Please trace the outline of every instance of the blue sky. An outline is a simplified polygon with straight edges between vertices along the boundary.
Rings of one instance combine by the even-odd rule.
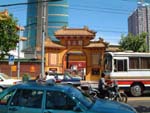
[[[74,28],[81,28],[88,25],[89,29],[96,31],[96,36],[95,40],[101,37],[107,42],[111,44],[117,44],[119,41],[122,34],[126,35],[128,31],[128,25],[127,21],[129,16],[137,7],[137,1],[139,0],[68,0],[69,6],[69,27]],[[26,5],[20,5],[22,6],[4,7],[0,8],[0,10],[2,10],[6,8],[19,20],[18,24],[22,26],[24,26],[26,23]],[[0,3],[0,5],[9,4],[26,2],[28,0],[1,0]]]

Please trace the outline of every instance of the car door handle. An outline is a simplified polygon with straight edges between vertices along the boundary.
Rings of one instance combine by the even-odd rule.
[[[9,108],[10,111],[17,111],[17,108]]]

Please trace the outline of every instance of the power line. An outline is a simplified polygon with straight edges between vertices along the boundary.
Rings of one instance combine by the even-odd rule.
[[[121,34],[119,33],[125,34],[129,32],[125,31],[119,31],[119,28],[118,30],[114,29],[104,30],[106,29],[93,28],[96,30],[94,31],[103,32],[108,32],[115,33],[119,34],[117,33]],[[37,23],[31,23],[28,25],[32,26],[30,25],[35,25]],[[41,25],[37,26],[35,27],[41,27],[39,26]],[[29,26],[24,26],[27,27]]]
[[[93,27],[93,30],[97,31],[100,32],[98,31],[103,32],[107,32],[120,33],[129,33],[126,31],[121,31],[125,29],[127,28],[111,28],[111,26],[108,26],[106,27],[110,29],[108,30],[104,29],[104,26],[99,26],[95,25],[97,26],[93,25],[95,26],[90,26],[91,30]],[[79,25],[75,24],[71,24],[71,25],[76,26],[83,26],[85,25],[77,24]],[[87,26],[88,26],[88,25],[87,24]],[[122,30],[121,30],[121,29],[122,29]]]
[[[4,5],[0,5],[0,7],[8,7],[21,5],[34,4],[39,2],[28,2],[30,3],[25,2],[24,3],[20,3],[10,4]]]
[[[83,6],[81,7],[70,7],[70,9],[75,9],[84,10],[93,11],[97,11],[95,12],[99,11],[107,13],[123,14],[129,14],[125,12],[130,11],[128,10],[118,9],[110,8],[103,8],[99,7],[93,8],[91,10],[91,8],[84,5],[85,6],[80,5],[78,6]],[[41,3],[44,1],[38,1],[36,2],[28,2],[20,3],[10,4],[4,5],[0,5],[0,7],[8,7],[21,5],[25,5],[34,4]],[[51,2],[57,1],[61,1],[59,0],[51,0]],[[49,0],[45,1],[43,2],[49,2]],[[102,10],[99,10],[100,9]],[[115,11],[117,12],[114,12]]]
[[[91,4],[90,6],[86,5],[72,5],[75,7],[82,7],[83,8],[84,7],[85,8],[98,9],[110,10],[117,11],[121,11],[128,12],[126,11],[130,12],[131,10],[122,9],[118,8],[114,8],[104,7],[94,7],[96,6],[92,7],[91,8]]]
[[[25,2],[12,4],[0,5],[0,7],[8,7],[22,5],[28,5],[26,4],[30,5],[28,4],[34,4],[46,2],[52,2],[61,1],[59,0],[46,0],[44,1],[29,2]]]
[[[130,14],[126,12],[130,10],[115,9],[113,8],[103,8],[99,7],[93,8],[85,6],[86,7],[70,7],[70,9],[77,10],[84,10],[90,12],[95,12],[104,13],[119,14]],[[44,1],[40,1],[36,2],[30,2],[18,3],[14,4],[0,5],[0,7],[7,7],[21,5],[27,5],[32,4],[41,3]],[[45,1],[43,2],[49,2],[49,0]],[[55,0],[50,0],[53,1]],[[56,0],[58,1],[60,0]],[[82,6],[81,4],[80,6]]]
[[[86,8],[82,7],[70,7],[70,9],[81,10],[89,11],[94,12],[101,12],[105,13],[118,14],[129,14],[125,12],[129,11],[130,10],[125,10],[110,8],[97,8],[99,7],[93,8],[91,10],[91,7],[87,7],[86,5]],[[22,3],[10,4],[4,5],[0,5],[0,7],[7,7],[16,6],[23,5],[34,4],[43,2],[44,1],[39,1],[41,2],[31,2],[27,3],[27,2]],[[103,32],[107,32],[120,33],[126,33],[128,32],[122,31],[117,31],[112,29],[112,30],[97,29],[97,31]],[[45,2],[49,2],[49,0],[45,1]]]
[[[137,2],[137,0],[133,1],[135,0],[121,0],[124,2]]]
[[[112,30],[108,30],[98,29],[98,31],[103,32],[108,32],[119,33],[123,33],[121,34],[126,33],[128,33],[126,31],[122,31]]]
[[[92,12],[107,13],[118,14],[128,14],[130,13],[122,12],[117,11],[119,12],[112,11],[100,10],[96,10],[85,8],[72,8],[74,7],[70,8],[71,9],[80,10],[81,11],[82,10]]]

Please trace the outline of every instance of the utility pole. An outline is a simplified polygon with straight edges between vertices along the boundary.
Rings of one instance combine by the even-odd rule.
[[[45,59],[45,43],[44,45],[46,34],[46,25],[47,11],[47,3],[49,2],[62,1],[60,0],[41,0],[42,2],[42,44],[41,57],[42,57],[41,60],[42,60],[41,63],[41,75],[42,73],[41,77],[43,78],[45,76],[45,72],[43,71],[45,71],[44,67]]]
[[[19,80],[20,76],[20,41],[19,39],[18,46],[18,58],[17,71],[17,77]],[[20,34],[19,32],[19,36],[20,38]]]
[[[45,57],[45,43],[44,45],[46,33],[45,31],[46,29],[45,30],[46,22],[46,2],[47,4],[46,0],[42,0],[42,48],[41,57],[42,55],[41,69],[42,78],[44,78],[45,74],[44,69],[45,71],[44,67]]]
[[[28,39],[24,37],[21,37],[21,31],[25,30],[24,29],[24,27],[19,26],[19,34],[18,47],[18,59],[17,72],[17,77],[19,80],[20,76],[20,41],[26,41]]]

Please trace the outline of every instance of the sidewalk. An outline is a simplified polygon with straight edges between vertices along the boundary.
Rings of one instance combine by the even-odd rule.
[[[142,100],[146,101],[150,101],[150,97],[128,97],[128,101],[140,101]]]

